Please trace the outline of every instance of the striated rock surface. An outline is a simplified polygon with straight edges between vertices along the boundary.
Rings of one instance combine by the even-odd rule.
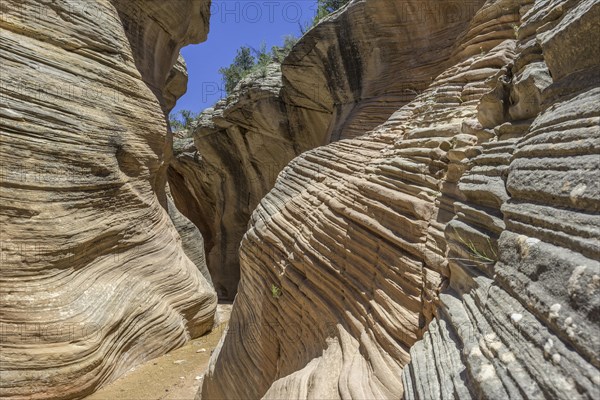
[[[204,111],[199,120],[192,139],[175,139],[175,156],[171,162],[168,174],[175,202],[185,215],[198,226],[206,242],[207,261],[215,287],[220,298],[233,299],[236,293],[239,280],[239,265],[238,250],[241,239],[246,230],[250,215],[260,200],[273,186],[278,173],[286,164],[303,151],[318,146],[317,142],[308,140],[313,144],[302,143],[290,135],[285,111],[286,106],[279,96],[281,89],[281,71],[278,63],[267,66],[264,76],[260,71],[242,81],[233,95]]]
[[[191,148],[178,154],[170,169],[169,176],[176,204],[200,229],[206,241],[208,265],[220,298],[234,299],[239,281],[239,245],[253,210],[272,187],[278,174],[293,158],[310,149],[345,138],[353,137],[382,123],[395,111],[425,89],[446,66],[454,42],[478,7],[479,2],[462,5],[454,3],[441,4],[437,1],[423,1],[417,4],[379,0],[354,1],[344,12],[332,15],[308,32],[292,50],[281,66],[271,64],[264,73],[260,72],[242,81],[230,96],[204,112],[193,135],[196,149]],[[433,19],[428,16],[443,14]]]
[[[0,52],[2,70],[0,117],[1,206],[0,343],[0,398],[56,399],[81,398],[140,363],[179,346],[211,328],[217,295],[199,269],[205,270],[201,256],[182,244],[181,236],[195,234],[168,203],[165,191],[166,166],[172,150],[164,116],[182,88],[166,82],[182,45],[206,39],[209,1],[49,1],[2,1]]]
[[[477,115],[494,139],[475,148],[478,154],[468,162],[469,169],[459,181],[459,189],[465,198],[455,204],[455,216],[446,228],[446,238],[449,244],[450,288],[441,296],[440,321],[411,352],[413,360],[403,374],[408,398],[428,399],[434,394],[441,398],[549,398],[556,399],[597,398],[600,394],[600,318],[600,257],[597,246],[600,235],[600,192],[596,177],[600,166],[600,50],[586,43],[600,41],[600,4],[595,1],[536,2],[520,6],[513,53],[502,74],[487,81],[493,89],[480,103]],[[577,44],[578,38],[586,38],[585,43]]]
[[[348,138],[300,155],[283,170],[273,188],[253,214],[240,248],[241,279],[228,332],[212,359],[201,393],[202,399],[291,398],[363,399],[502,398],[597,398],[600,390],[599,320],[600,268],[597,245],[600,234],[597,176],[600,158],[599,59],[598,1],[541,1],[498,0],[476,3],[472,13],[460,13],[469,23],[446,40],[444,68],[427,88],[407,104],[396,98],[396,112],[384,123],[361,136],[358,122],[335,121],[335,126],[357,126],[337,135]],[[418,32],[431,30],[446,14],[443,7],[420,15],[422,2],[367,1],[356,1],[328,21],[353,32],[366,30],[352,10],[372,4],[384,11],[367,19],[369,25],[409,27],[411,42],[423,41]],[[394,85],[395,80],[408,79],[396,68],[396,74],[381,81],[374,74],[357,88]],[[409,22],[394,19],[391,9],[401,3],[408,11]],[[302,68],[312,71],[316,57]],[[321,63],[330,59],[330,53],[321,53]],[[297,47],[307,46],[304,37]],[[346,93],[343,83],[336,90]]]

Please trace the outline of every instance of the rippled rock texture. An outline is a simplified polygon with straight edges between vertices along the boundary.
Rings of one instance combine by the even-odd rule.
[[[356,2],[342,13],[334,14],[309,31],[293,49],[281,66],[274,65],[242,81],[230,96],[204,112],[193,135],[195,147],[182,143],[182,150],[171,165],[169,176],[176,204],[200,229],[206,241],[208,265],[220,298],[234,299],[239,281],[239,245],[246,230],[252,212],[272,187],[278,175],[293,158],[310,149],[362,133],[381,124],[395,111],[425,89],[440,72],[444,70],[456,38],[478,7],[478,1],[462,6],[454,1],[448,8],[430,0],[418,3],[373,0]],[[428,15],[439,14],[442,9],[445,15],[440,18],[426,20]]]
[[[260,72],[242,81],[233,95],[204,111],[193,134],[193,139],[175,139],[175,156],[171,162],[168,175],[175,202],[184,214],[197,225],[205,239],[208,266],[219,298],[234,300],[239,280],[239,244],[247,226],[251,214],[260,200],[273,186],[278,173],[297,155],[320,144],[315,141],[302,142],[290,133],[286,110],[290,108],[280,98],[281,84],[281,69],[277,63],[267,67],[264,75]]]
[[[380,54],[378,37],[368,37],[372,26],[380,25],[405,35],[406,46],[428,43],[443,67],[413,100],[392,99],[384,104],[397,110],[383,124],[361,135],[358,122],[336,122],[333,126],[357,126],[337,134],[342,140],[303,154],[289,163],[254,213],[240,248],[241,279],[229,330],[213,358],[201,392],[202,399],[293,398],[361,399],[506,398],[597,398],[600,386],[598,328],[600,277],[597,246],[600,235],[598,173],[600,137],[598,21],[600,6],[597,1],[525,1],[503,0],[472,3],[358,0],[326,21],[341,32],[365,32],[371,55]],[[394,87],[396,80],[412,80],[399,65],[389,68],[390,75],[366,74],[346,63],[336,84],[344,94],[344,81],[358,82],[353,94],[375,87]],[[361,63],[387,70],[387,64],[372,64],[352,39],[343,46]],[[423,45],[412,69],[431,68],[425,55],[429,47]],[[323,63],[333,58],[330,52],[318,52],[304,68],[311,71],[318,53]],[[318,49],[319,42],[307,45],[303,38],[298,46]],[[336,40],[348,40],[343,33]]]
[[[4,398],[80,398],[140,363],[179,346],[211,328],[217,295],[199,269],[205,269],[202,258],[183,246],[178,230],[186,237],[194,235],[193,226],[170,205],[165,192],[166,166],[172,150],[164,116],[181,91],[181,85],[168,76],[183,44],[205,40],[208,27],[208,1],[47,1],[2,1],[0,24],[2,78],[0,159],[2,170],[0,194],[1,242],[0,396]]]

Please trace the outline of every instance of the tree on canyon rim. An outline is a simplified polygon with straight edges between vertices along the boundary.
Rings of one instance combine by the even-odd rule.
[[[229,95],[240,81],[251,73],[261,69],[263,78],[266,73],[266,68],[269,63],[274,62],[282,63],[284,59],[298,40],[294,35],[287,35],[282,46],[273,46],[270,53],[268,53],[264,44],[257,50],[248,46],[243,46],[238,49],[236,56],[231,64],[227,67],[223,67],[219,69],[225,88],[225,92]],[[318,23],[324,17],[346,5],[351,0],[317,0],[317,10],[311,26],[306,28],[300,27],[303,34]],[[169,116],[171,126],[174,131],[191,130],[193,123],[200,113],[194,113],[189,110],[182,110]]]
[[[267,65],[273,62],[281,63],[299,39],[291,35],[287,35],[282,46],[273,46],[269,52],[264,43],[258,49],[245,46],[239,48],[233,62],[227,67],[220,68],[219,72],[222,76],[223,81],[226,93],[230,94],[241,80],[250,74],[257,71],[261,72],[260,77],[266,77]]]

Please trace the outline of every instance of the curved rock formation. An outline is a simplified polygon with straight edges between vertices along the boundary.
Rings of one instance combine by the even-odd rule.
[[[0,396],[4,398],[53,399],[80,398],[138,364],[181,345],[211,328],[216,300],[214,290],[198,270],[167,213],[166,164],[172,150],[164,117],[174,98],[165,100],[167,78],[182,45],[206,39],[209,1],[107,1],[66,2],[6,1],[2,2],[1,35],[2,77],[0,119],[1,204],[0,347]],[[186,225],[169,206],[179,228]],[[202,259],[194,258],[202,270]]]
[[[310,145],[304,144],[290,136],[285,110],[286,106],[278,95],[281,89],[281,72],[278,64],[269,65],[264,77],[258,73],[242,81],[234,94],[212,108],[204,111],[199,120],[193,139],[176,140],[175,147],[176,156],[170,164],[169,179],[176,204],[200,229],[206,241],[207,261],[215,287],[220,298],[233,299],[236,293],[239,280],[239,267],[238,248],[251,214],[260,200],[272,187],[280,170],[296,156],[309,148],[316,147],[317,143]]]
[[[598,300],[600,296],[598,194],[599,110],[598,54],[598,1],[498,0],[472,4],[474,16],[466,11],[457,14],[470,21],[469,27],[449,31],[439,63],[445,67],[422,94],[397,110],[384,124],[358,137],[359,123],[340,120],[331,126],[351,127],[337,136],[352,137],[302,154],[284,169],[272,190],[255,210],[240,249],[241,279],[228,332],[214,356],[202,388],[202,399],[291,398],[363,399],[404,398],[595,398],[599,392]],[[327,22],[340,24],[340,32],[363,31],[365,25],[395,26],[418,44],[447,14],[442,7],[422,14],[421,2],[356,1]],[[397,68],[395,76],[359,80],[358,91],[406,79]],[[382,10],[381,15],[363,12],[361,20],[352,10],[371,5]],[[397,15],[389,11],[397,5],[415,12]],[[321,52],[321,60],[329,60],[330,52]],[[311,71],[315,59],[302,67]],[[408,15],[410,23],[397,18]]]
[[[281,66],[271,64],[262,77],[260,72],[242,81],[230,96],[204,112],[194,134],[195,150],[191,146],[177,155],[177,160],[172,163],[169,176],[176,204],[200,229],[205,239],[209,269],[220,297],[234,299],[239,281],[239,246],[252,212],[274,184],[276,177],[293,158],[310,149],[345,138],[353,137],[382,123],[395,111],[425,89],[438,74],[445,69],[455,39],[476,10],[478,2],[460,6],[455,3],[441,4],[437,1],[423,1],[417,4],[377,0],[356,1],[342,13],[337,13],[327,18],[307,33],[292,50]],[[442,14],[433,20],[427,16]]]

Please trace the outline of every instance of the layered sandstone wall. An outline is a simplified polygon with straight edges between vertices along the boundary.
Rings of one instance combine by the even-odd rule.
[[[545,398],[560,399],[597,398],[600,394],[600,343],[599,339],[600,273],[598,242],[600,235],[600,189],[597,177],[600,165],[600,49],[591,43],[600,41],[600,5],[596,0],[549,2],[535,1],[521,6],[510,60],[500,74],[487,81],[492,91],[483,98],[478,107],[478,119],[493,139],[475,148],[476,156],[470,159],[457,187],[464,198],[454,204],[455,215],[445,230],[450,270],[449,287],[440,297],[439,320],[432,324],[424,339],[410,351],[413,359],[403,373],[407,398],[429,399],[432,395],[443,398]]]
[[[234,299],[239,281],[239,245],[253,210],[272,187],[278,175],[293,158],[310,149],[345,138],[353,137],[382,123],[395,111],[423,91],[446,66],[454,41],[482,2],[476,1],[461,4],[454,2],[440,5],[439,1],[422,1],[418,3],[372,0],[353,2],[342,11],[329,16],[306,34],[292,50],[281,66],[271,64],[264,73],[258,73],[242,81],[230,96],[204,112],[193,135],[195,147],[186,144],[171,165],[169,176],[176,204],[200,229],[206,241],[207,259],[216,288],[222,298]]]
[[[164,115],[180,92],[166,82],[182,45],[206,39],[209,1],[59,1],[47,2],[3,0],[0,23],[2,77],[0,159],[2,170],[0,186],[1,249],[0,300],[2,311],[0,331],[0,396],[8,398],[80,398],[140,363],[179,346],[211,328],[217,295],[199,270],[206,269],[202,259],[184,246],[176,228],[185,236],[194,235],[193,230],[168,202],[165,190],[166,168],[171,147]]]
[[[284,169],[273,188],[253,214],[240,248],[241,280],[228,332],[212,359],[201,393],[202,399],[285,398],[565,398],[595,398],[599,392],[598,300],[600,296],[600,266],[597,245],[600,234],[597,176],[600,144],[599,59],[598,1],[540,1],[492,0],[477,4],[467,26],[448,39],[445,66],[428,87],[374,130],[302,154]],[[361,80],[362,86],[393,85],[395,79],[405,79],[398,67],[395,74],[381,83],[376,75]],[[348,23],[346,30],[360,29],[350,7],[330,18]],[[384,11],[398,2],[370,0],[351,3],[362,8],[377,3]],[[420,26],[443,18],[443,7],[426,15]],[[416,11],[422,2],[401,2]]]

